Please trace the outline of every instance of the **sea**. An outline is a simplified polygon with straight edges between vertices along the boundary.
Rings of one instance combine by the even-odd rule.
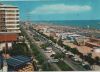
[[[55,25],[68,26],[75,27],[84,28],[95,29],[100,30],[100,20],[57,20],[55,21],[33,21],[33,23],[37,23],[42,24],[40,23],[45,24],[50,24]]]

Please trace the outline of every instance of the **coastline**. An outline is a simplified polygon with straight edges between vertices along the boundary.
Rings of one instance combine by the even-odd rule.
[[[61,26],[65,26],[63,27],[67,26],[77,28],[88,29],[89,28],[89,29],[93,30],[91,29],[100,30],[99,26],[100,28],[100,24],[97,23],[100,23],[100,20],[61,20],[59,21],[32,21],[32,23],[35,23],[47,25],[51,25],[56,26],[54,25]],[[89,27],[88,27],[88,26],[89,26]]]

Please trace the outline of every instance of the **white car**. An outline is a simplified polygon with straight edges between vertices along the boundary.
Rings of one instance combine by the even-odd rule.
[[[46,53],[51,53],[53,51],[51,50],[47,51],[44,52]]]
[[[88,64],[84,62],[83,61],[82,66],[88,65],[90,64]]]
[[[55,63],[59,61],[58,59],[51,59],[47,61],[50,62]]]
[[[70,56],[71,55],[74,56],[74,54],[70,52],[68,52]]]
[[[67,52],[64,54],[69,55],[69,53]]]
[[[75,56],[72,58],[77,59],[77,57]]]
[[[63,48],[62,52],[66,52],[65,48],[64,50]]]
[[[74,61],[80,61],[76,58],[74,58]]]
[[[56,54],[53,50],[52,53],[52,54]]]

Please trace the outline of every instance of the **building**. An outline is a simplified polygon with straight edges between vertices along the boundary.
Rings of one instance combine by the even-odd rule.
[[[0,50],[2,50],[5,46],[6,48],[6,43],[10,45],[7,46],[13,46],[11,44],[12,42],[17,40],[19,32],[20,33],[21,32],[19,26],[19,8],[15,6],[1,4],[0,2]]]
[[[85,43],[85,45],[92,48],[97,47],[100,48],[100,39],[92,38],[91,37],[89,41]],[[97,49],[98,48],[96,48],[96,49]]]
[[[8,48],[10,48],[12,47],[12,42],[17,41],[18,34],[12,33],[7,33],[9,32],[5,33],[0,33],[0,51],[4,49],[6,45],[7,42]]]
[[[19,11],[18,7],[8,5],[0,4],[0,32],[9,32],[20,33],[19,26]]]
[[[93,42],[86,42],[85,45],[92,48],[95,47],[99,47],[100,49],[100,44]]]
[[[77,45],[85,45],[85,41],[88,41],[87,37],[81,35],[70,33],[67,35],[67,40],[68,40],[73,43]]]
[[[0,67],[1,71],[1,72],[5,72],[14,71],[22,72],[33,71],[34,69],[34,68],[31,62],[32,62],[32,58],[30,57],[19,55],[18,56],[14,56],[10,57],[6,60],[6,62],[4,62],[4,64],[8,66],[4,66],[2,65],[3,63],[3,61],[5,61],[3,58],[3,57],[0,56],[0,61],[1,69]],[[3,66],[3,68],[1,67]],[[6,63],[8,64],[5,64]]]
[[[20,32],[19,23],[19,11],[18,7],[9,5],[5,5],[0,3],[0,50],[1,52],[4,48],[5,51],[4,56],[5,56],[3,62],[3,72],[7,72],[8,68],[6,60],[7,55],[6,52],[7,49],[12,47],[12,42],[17,41],[18,36],[21,31]]]

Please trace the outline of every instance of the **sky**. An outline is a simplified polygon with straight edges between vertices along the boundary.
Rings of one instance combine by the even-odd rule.
[[[20,10],[20,19],[23,20],[31,20],[35,21],[39,20],[37,21],[48,20],[46,21],[55,20],[100,20],[100,0],[16,0],[18,1],[12,0],[0,0],[1,2],[5,4],[18,6]]]

